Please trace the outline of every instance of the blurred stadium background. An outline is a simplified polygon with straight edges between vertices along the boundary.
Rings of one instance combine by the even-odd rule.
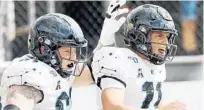
[[[85,36],[89,42],[89,55],[97,44],[100,34],[105,16],[105,14],[109,1],[51,1],[11,1],[0,1],[0,65],[1,69],[5,67],[12,59],[16,58],[28,53],[27,46],[27,40],[28,36],[29,28],[32,24],[34,20],[40,16],[50,12],[56,12],[65,14],[70,16],[78,22],[82,29]],[[198,1],[196,7],[197,5],[197,18],[196,33],[196,37],[198,48],[195,52],[190,53],[185,51],[182,47],[181,30],[181,7],[179,1],[128,1],[126,6],[131,9],[137,6],[145,3],[149,3],[159,5],[163,7],[170,12],[175,22],[176,27],[179,33],[179,37],[176,38],[176,43],[178,46],[177,54],[173,62],[167,63],[167,80],[164,85],[164,100],[167,102],[177,99],[185,102],[191,109],[188,110],[202,110],[202,93],[203,89],[202,85],[203,73],[203,1]],[[84,88],[88,89],[86,92],[82,92],[84,87],[80,88],[74,89],[73,96],[73,110],[95,110],[96,103],[93,94],[95,90],[95,85],[92,85]],[[120,36],[119,39],[116,39],[118,46],[120,46],[121,42]]]

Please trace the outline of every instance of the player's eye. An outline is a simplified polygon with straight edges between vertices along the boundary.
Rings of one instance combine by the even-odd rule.
[[[63,52],[69,53],[71,51],[67,50],[69,51],[65,51]]]
[[[155,36],[159,38],[163,37],[161,34],[158,34]]]

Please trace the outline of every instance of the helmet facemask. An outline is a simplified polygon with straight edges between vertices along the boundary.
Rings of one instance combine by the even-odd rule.
[[[62,41],[54,39],[50,39],[49,37],[41,35],[43,36],[39,37],[38,41],[40,40],[39,46],[38,48],[40,49],[36,49],[32,50],[35,52],[30,52],[35,55],[37,52],[38,58],[38,59],[44,62],[52,67],[64,78],[71,76],[69,75],[80,76],[85,66],[85,64],[87,61],[87,52],[88,54],[87,40],[84,39],[84,41],[80,43],[81,42],[76,43],[75,41],[71,40],[64,40]],[[69,51],[67,55],[69,57],[65,57],[61,55],[60,56],[59,48],[62,48],[60,47],[64,47],[68,48]],[[63,60],[66,60],[72,63],[68,64],[67,65],[68,68],[63,68],[62,63]],[[74,57],[72,53],[76,53],[74,55]],[[71,51],[74,50],[73,52]]]
[[[66,45],[68,46],[63,46],[59,47],[56,51],[58,58],[60,64],[59,65],[60,72],[58,73],[63,73],[65,75],[69,75],[80,76],[85,66],[85,64],[87,61],[87,46],[85,47],[70,46]],[[61,48],[65,48],[67,50],[62,50]]]
[[[136,51],[142,54],[148,58],[148,60],[154,64],[159,65],[163,64],[166,61],[171,61],[175,55],[176,53],[177,47],[178,46],[174,45],[174,42],[176,35],[177,34],[170,30],[165,30],[150,28],[147,27],[149,26],[139,25],[141,26],[137,29],[134,28],[128,31],[127,36],[127,38],[125,40],[134,52],[135,51]],[[160,32],[165,32],[169,33],[168,38],[168,44],[165,44],[157,42],[152,42],[150,35],[151,32],[157,32],[155,31]],[[164,55],[154,54],[152,51],[153,48],[152,45],[162,45],[167,48],[158,51],[164,51],[165,53]]]
[[[171,16],[168,11],[161,7],[156,5],[150,4],[146,4],[139,6],[132,10],[131,10],[127,16],[126,21],[124,25],[124,30],[123,34],[126,38],[125,40],[126,42],[132,50],[138,52],[147,57],[148,60],[154,64],[159,65],[163,64],[166,61],[171,61],[175,55],[177,47],[174,44],[175,37],[177,36],[177,31],[175,28],[174,22]],[[165,37],[165,41],[169,40],[167,44],[162,44],[165,42],[159,40],[157,41],[152,41],[148,36],[151,32],[155,32],[156,31],[163,35],[161,36],[167,36],[163,34],[166,33],[170,34],[169,35],[167,39],[167,37]],[[163,49],[163,48],[159,50],[160,51],[159,53],[166,53],[163,55],[158,55],[157,56],[158,52],[157,50],[156,54],[152,54],[156,51],[152,48],[152,44],[155,48],[155,45],[159,47],[164,47],[167,49]]]

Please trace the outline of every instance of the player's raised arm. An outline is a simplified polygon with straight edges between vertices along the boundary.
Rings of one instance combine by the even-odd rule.
[[[3,109],[4,110],[33,110],[35,104],[39,102],[43,99],[43,93],[39,90],[31,86],[23,85],[21,86],[11,86],[8,91],[5,105]]]
[[[104,21],[100,37],[100,39],[99,39],[97,47],[94,49],[94,53],[97,49],[98,50],[102,47],[112,45],[115,43],[115,39],[114,37],[116,32],[117,32],[124,22],[125,22],[126,18],[124,17],[117,18],[118,16],[128,12],[129,11],[128,8],[126,8],[120,9],[120,7],[124,5],[126,2],[126,0],[112,0],[109,5],[106,13],[106,17]]]
[[[119,8],[127,2],[124,0],[114,0],[112,1],[111,1],[108,7],[108,9],[106,13],[106,18],[105,18],[102,30],[99,41],[97,46],[94,50],[93,53],[95,53],[95,51],[100,49],[101,48],[105,46],[113,45],[115,43],[115,39],[114,38],[115,34],[119,29],[123,23],[124,23],[126,18],[124,17],[120,17],[119,19],[115,18],[118,17],[120,15],[128,12],[128,9],[126,8],[121,9]],[[77,87],[86,85],[90,84],[94,82],[94,79],[92,74],[92,70],[91,65],[90,67],[92,61],[87,61],[89,62],[85,67],[83,71],[80,76],[76,77],[72,87]]]

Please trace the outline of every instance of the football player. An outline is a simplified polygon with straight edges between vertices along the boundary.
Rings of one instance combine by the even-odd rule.
[[[90,70],[86,64],[87,60],[87,41],[84,37],[83,33],[79,25],[70,17],[62,14],[56,13],[51,13],[42,16],[37,19],[31,29],[30,34],[28,40],[28,47],[29,53],[19,58],[14,59],[10,65],[6,68],[1,79],[1,91],[5,91],[2,97],[3,102],[4,100],[3,106],[0,104],[3,110],[65,110],[69,110],[71,106],[71,97],[72,85],[76,86],[89,84],[93,82],[91,77]],[[79,77],[75,79],[75,76],[81,76]],[[80,74],[83,72],[83,75]]]
[[[173,20],[170,14],[163,8],[157,5],[147,4],[139,6],[129,12],[125,21],[124,17],[120,18],[121,19],[117,18],[120,14],[129,11],[126,9],[118,9],[126,2],[122,1],[116,1],[110,3],[106,16],[102,30],[98,46],[94,51],[94,56],[92,66],[94,77],[98,87],[101,89],[101,100],[102,106],[104,110],[139,110],[144,109],[153,110],[157,109],[162,110],[186,110],[185,105],[179,102],[173,102],[166,105],[161,105],[162,93],[161,89],[162,83],[166,79],[166,75],[165,62],[172,60],[172,56],[174,56],[177,48],[174,44],[175,37],[177,36],[177,31],[175,28]],[[119,29],[124,22],[124,32],[122,33],[125,38],[125,43],[127,46],[126,48],[122,48],[107,46],[108,45],[114,44],[114,35]],[[135,92],[136,95],[132,95],[128,93],[128,91]],[[126,99],[126,94],[131,95],[131,98]],[[125,99],[128,103],[124,103]],[[136,105],[136,107],[132,106]]]

